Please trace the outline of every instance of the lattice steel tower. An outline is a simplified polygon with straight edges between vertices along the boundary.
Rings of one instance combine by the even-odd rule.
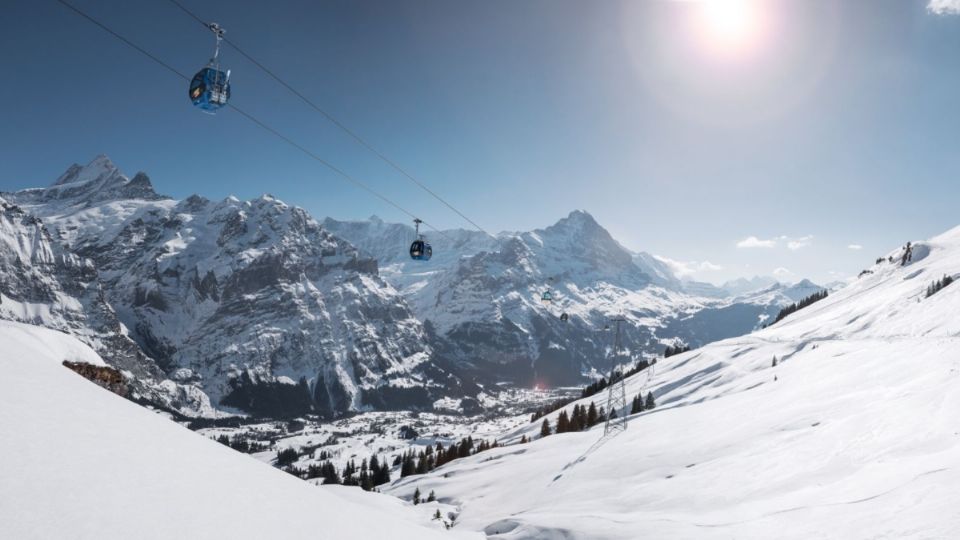
[[[621,372],[618,382],[613,383],[622,347],[621,338],[621,324],[627,321],[623,317],[618,317],[610,321],[615,324],[614,345],[611,361],[610,374],[608,380],[611,381],[609,385],[605,427],[604,432],[605,436],[613,432],[627,430],[627,403],[625,383],[625,378]]]

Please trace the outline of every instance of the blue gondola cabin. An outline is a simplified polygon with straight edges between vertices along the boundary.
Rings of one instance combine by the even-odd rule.
[[[410,249],[410,255],[413,260],[428,261],[432,256],[432,248],[430,244],[421,239],[418,239],[411,244]]]
[[[214,111],[226,105],[230,97],[229,74],[209,66],[200,70],[192,79],[189,90],[189,97],[194,105],[206,111]]]

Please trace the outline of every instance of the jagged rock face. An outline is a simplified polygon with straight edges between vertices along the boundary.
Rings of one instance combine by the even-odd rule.
[[[44,326],[75,335],[98,351],[102,357],[113,365],[141,377],[160,376],[160,371],[150,359],[145,357],[135,343],[128,338],[105,295],[94,263],[69,251],[54,241],[41,220],[0,198],[0,318]]]
[[[468,231],[448,231],[434,236],[434,258],[426,264],[406,259],[404,242],[413,237],[413,229],[372,219],[365,222],[341,222],[327,218],[324,226],[382,261],[388,261],[383,275],[405,294],[418,317],[426,321],[437,356],[450,360],[477,377],[545,385],[573,384],[609,371],[612,334],[604,329],[609,318],[624,317],[623,342],[632,358],[662,353],[665,345],[678,340],[696,347],[720,339],[745,334],[775,316],[779,309],[814,285],[805,282],[792,287],[762,282],[739,284],[739,297],[719,287],[683,282],[675,277],[664,262],[647,253],[632,253],[621,245],[586,212],[576,211],[549,227],[524,233],[501,233],[496,239]],[[550,304],[541,303],[541,294],[549,288],[558,300]],[[710,294],[692,294],[693,286],[710,288]],[[567,323],[559,320],[562,313],[570,315]]]
[[[427,321],[438,356],[448,359],[480,379],[509,380],[523,384],[555,385],[581,383],[584,376],[609,370],[609,335],[603,332],[605,319],[618,313],[621,295],[634,301],[624,305],[634,322],[648,318],[645,289],[651,284],[651,276],[634,262],[634,256],[613,239],[588,213],[577,211],[548,228],[524,233],[502,233],[497,239],[464,231],[444,231],[435,245],[433,260],[423,264],[401,259],[389,266],[384,276],[404,292],[418,316]],[[394,239],[412,238],[412,231],[404,234],[377,221],[345,223],[327,219],[325,226],[359,245],[405,253],[405,247]],[[624,331],[635,352],[658,349],[651,324],[636,324]],[[551,305],[541,303],[541,296],[549,287],[558,299]],[[571,316],[567,323],[559,319],[564,311]],[[389,258],[388,254],[375,253],[382,260]],[[658,299],[659,306],[668,300]]]
[[[302,209],[291,207],[267,195],[244,203],[232,197],[216,203],[195,195],[178,202],[156,195],[144,177],[127,180],[112,164],[99,158],[85,168],[72,167],[52,188],[14,193],[12,198],[25,200],[32,212],[53,218],[56,236],[78,253],[96,262],[106,295],[135,340],[172,379],[180,383],[200,385],[214,400],[256,413],[276,416],[314,411],[328,416],[363,408],[428,407],[446,392],[448,374],[430,361],[432,353],[422,324],[412,316],[402,296],[379,277],[376,259],[361,256],[353,246],[326,231]],[[63,193],[63,186],[77,186],[69,196]]]
[[[244,203],[232,197],[216,203],[195,195],[180,202],[157,194],[143,172],[130,180],[103,156],[84,167],[75,164],[52,186],[4,195],[19,206],[6,220],[24,235],[9,245],[40,247],[4,251],[5,307],[22,306],[2,316],[25,321],[33,304],[42,304],[59,314],[44,324],[89,337],[118,357],[110,363],[154,380],[159,394],[176,407],[204,409],[205,392],[218,402],[255,413],[278,416],[312,411],[331,416],[360,408],[427,408],[436,398],[475,395],[473,381],[552,385],[577,383],[610,370],[611,333],[604,331],[606,320],[617,315],[627,320],[623,330],[629,361],[662,352],[664,344],[679,339],[693,346],[751,331],[812,284],[787,288],[778,284],[733,300],[692,295],[658,258],[625,249],[585,211],[574,212],[551,227],[523,233],[503,233],[494,238],[476,231],[425,232],[435,251],[431,262],[412,262],[407,254],[413,228],[379,221],[317,223],[307,213],[268,196]],[[558,298],[549,306],[540,301],[547,288]]]
[[[100,155],[86,166],[73,164],[51,187],[23,190],[16,193],[16,201],[22,205],[64,202],[74,207],[90,207],[99,203],[130,199],[147,200],[157,200],[168,199],[154,192],[149,176],[142,172],[137,173],[133,179],[128,179],[106,156]]]
[[[413,303],[419,307],[433,306],[426,315],[443,339],[442,351],[476,368],[477,373],[492,372],[524,384],[561,385],[581,383],[585,375],[606,372],[611,367],[607,351],[611,336],[603,331],[606,319],[617,314],[618,295],[636,297],[636,302],[625,304],[624,316],[638,322],[649,317],[640,298],[645,295],[652,278],[633,262],[633,255],[621,246],[585,212],[575,212],[551,227],[503,238],[497,251],[487,251],[462,258],[455,269],[435,278],[436,287]],[[624,341],[635,354],[657,350],[654,331],[649,324],[624,325]],[[544,304],[540,298],[548,288],[555,297],[554,303]],[[565,322],[559,318],[565,312],[571,317]]]

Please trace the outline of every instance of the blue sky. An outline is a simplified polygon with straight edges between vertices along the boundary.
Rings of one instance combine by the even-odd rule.
[[[667,1],[585,2],[571,0],[290,1],[269,2],[181,0],[203,17],[221,22],[228,36],[490,231],[521,230],[549,225],[573,209],[586,209],[628,247],[669,257],[694,278],[715,281],[757,273],[826,281],[854,274],[877,256],[910,239],[925,238],[960,224],[960,173],[960,16],[951,15],[952,0],[938,0],[939,16],[920,0],[746,0],[752,23],[749,43],[735,48],[711,33],[702,2]],[[53,1],[14,0],[6,4],[0,26],[0,64],[6,84],[0,85],[0,191],[48,184],[68,166],[105,152],[128,173],[145,170],[161,192],[181,198],[195,192],[215,199],[234,194],[244,199],[268,192],[321,216],[406,220],[406,216],[364,193],[230,111],[209,117],[191,108],[184,83]],[[232,71],[235,102],[441,228],[469,225],[387,167],[227,47],[222,60]],[[213,37],[165,0],[72,0],[75,4],[186,73],[198,70],[210,56]]]

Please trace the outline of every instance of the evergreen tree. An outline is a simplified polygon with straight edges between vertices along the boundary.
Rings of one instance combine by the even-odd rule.
[[[413,499],[412,501],[414,505],[419,505],[421,501],[420,499],[421,497],[421,493],[419,489],[419,487],[417,487],[413,495]]]
[[[806,298],[803,299],[799,302],[790,305],[784,308],[780,311],[772,324],[775,324],[793,313],[828,297],[828,291],[824,290],[823,291],[815,293]]]
[[[633,398],[631,409],[631,414],[636,414],[644,411],[644,405],[642,395],[643,394],[639,394]]]
[[[573,412],[570,419],[571,421],[571,431],[580,431],[586,428],[586,414],[585,407],[581,407],[580,405],[575,405]]]
[[[321,475],[324,480],[324,484],[341,484],[341,480],[339,475],[334,465],[330,461],[326,461],[321,467]]]
[[[654,397],[651,390],[651,392],[648,392],[645,405],[644,404],[645,409],[650,410],[654,409],[656,406]]]
[[[428,462],[428,458],[422,450],[417,461],[416,474],[426,474],[429,470]]]
[[[778,360],[776,356],[774,356],[772,362],[772,367],[776,367],[778,364]]]
[[[436,501],[436,498],[435,493],[432,489],[428,496],[427,501],[428,502],[432,502]]]
[[[277,452],[275,463],[277,467],[283,467],[296,462],[299,457],[297,450],[290,448],[286,448]]]
[[[591,427],[597,423],[598,415],[596,407],[592,400],[588,408],[587,417],[587,426]]]
[[[436,447],[435,456],[435,466],[438,467],[446,463],[447,461],[447,457],[443,447],[442,443],[438,442]]]
[[[378,457],[374,454],[370,459],[369,467],[371,474],[371,482],[374,486],[382,484],[382,471],[380,466]]]
[[[414,459],[413,450],[406,452],[403,455],[401,466],[401,478],[409,476],[416,473],[416,465]]]
[[[472,437],[468,436],[467,438],[461,440],[458,450],[457,456],[460,458],[469,457],[471,454],[474,447],[474,443]]]
[[[552,433],[550,424],[548,419],[544,418],[541,428],[540,432],[541,438],[548,436]]]
[[[521,439],[519,443],[521,444],[525,444],[528,443],[528,439],[526,435],[524,434]]]
[[[569,431],[569,420],[565,409],[558,415],[556,433],[564,433]]]
[[[930,297],[943,289],[953,283],[954,278],[951,276],[944,275],[942,279],[935,281],[928,286],[926,292],[926,297]]]

